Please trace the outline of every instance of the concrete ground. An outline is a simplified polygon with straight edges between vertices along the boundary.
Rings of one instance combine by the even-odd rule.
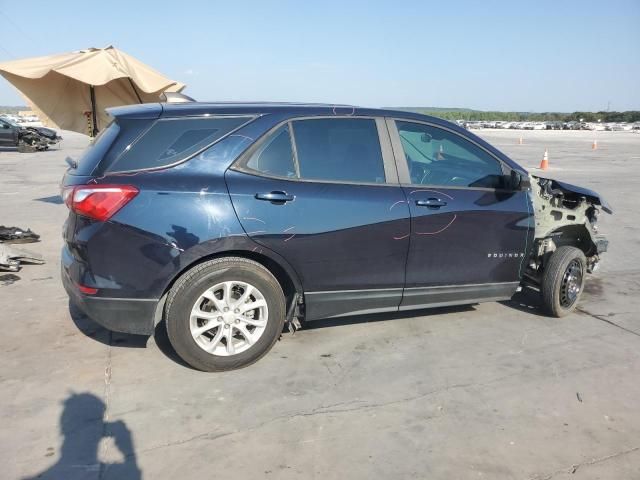
[[[483,131],[479,133],[526,167],[537,167],[547,146],[551,168],[547,174],[600,191],[615,208],[615,216],[602,215],[601,230],[610,236],[610,249],[598,274],[590,278],[578,312],[561,320],[541,315],[534,296],[521,294],[515,301],[397,315],[376,315],[319,323],[279,342],[265,358],[247,369],[221,374],[198,373],[178,362],[161,327],[150,340],[106,332],[69,307],[58,274],[61,227],[67,213],[57,190],[66,155],[79,156],[87,138],[67,132],[61,150],[29,154],[0,150],[0,224],[31,227],[43,240],[27,247],[46,256],[45,266],[26,266],[17,274],[0,274],[0,452],[1,478],[93,479],[314,478],[330,479],[415,478],[444,479],[640,479],[640,192],[640,135],[627,132]],[[599,149],[590,149],[595,135]]]

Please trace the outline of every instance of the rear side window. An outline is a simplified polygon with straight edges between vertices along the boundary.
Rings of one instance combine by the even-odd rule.
[[[109,171],[127,171],[163,167],[177,163],[191,156],[240,126],[249,121],[251,117],[220,117],[204,118],[191,118],[163,119],[158,120],[139,138],[134,143],[123,146],[123,150],[108,168]]]
[[[313,119],[292,121],[292,124],[301,179],[362,183],[385,183],[384,164],[376,123],[374,119],[349,119]]]
[[[288,126],[284,125],[269,135],[256,151],[252,154],[246,164],[246,167],[269,176],[277,176],[291,178],[296,178],[296,172],[293,155],[290,132]]]

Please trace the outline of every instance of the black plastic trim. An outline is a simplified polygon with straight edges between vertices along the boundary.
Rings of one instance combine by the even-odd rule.
[[[493,283],[464,285],[440,286],[409,288],[404,289],[403,299],[399,309],[404,310],[432,307],[438,307],[471,303],[505,300],[512,297],[520,283],[518,282],[508,282],[504,283]]]
[[[327,318],[370,313],[397,311],[402,297],[403,288],[383,289],[314,292],[305,292],[305,320],[309,321]]]
[[[62,275],[63,285],[69,296],[70,300],[92,320],[107,329],[116,332],[143,335],[153,335],[155,326],[154,321],[158,299],[138,299],[116,298],[94,297],[82,294],[72,282],[63,270]]]
[[[305,320],[310,321],[327,318],[374,313],[409,310],[494,301],[506,300],[511,298],[520,284],[519,282],[508,282],[504,283],[494,283],[400,288],[356,290],[312,292],[305,292]]]

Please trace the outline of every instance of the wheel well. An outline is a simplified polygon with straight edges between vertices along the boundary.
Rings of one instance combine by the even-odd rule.
[[[597,248],[593,240],[592,233],[588,227],[582,224],[575,224],[561,227],[553,231],[541,238],[537,238],[535,246],[529,263],[522,280],[531,285],[539,287],[544,272],[554,252],[559,248],[565,246],[575,247],[581,250],[587,258],[592,257],[597,254]]]
[[[255,261],[265,267],[276,279],[280,285],[283,291],[287,305],[298,290],[294,281],[288,273],[282,266],[272,259],[260,253],[238,250],[231,250],[222,252],[203,257],[186,266],[178,273],[174,277],[166,287],[162,294],[159,304],[159,310],[156,311],[156,323],[157,323],[164,309],[164,301],[169,291],[173,286],[177,280],[189,270],[198,265],[206,261],[224,257],[243,257]],[[298,293],[302,293],[301,289]]]
[[[596,253],[596,248],[590,232],[585,225],[568,225],[553,231],[550,235],[553,239],[557,247],[566,246],[573,246],[580,249],[588,257]]]

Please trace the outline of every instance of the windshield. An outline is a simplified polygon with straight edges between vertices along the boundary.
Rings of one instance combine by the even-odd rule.
[[[8,119],[10,118],[3,117],[0,119],[6,123],[10,124],[12,126],[16,127],[20,127],[20,125],[19,125],[12,120]]]

